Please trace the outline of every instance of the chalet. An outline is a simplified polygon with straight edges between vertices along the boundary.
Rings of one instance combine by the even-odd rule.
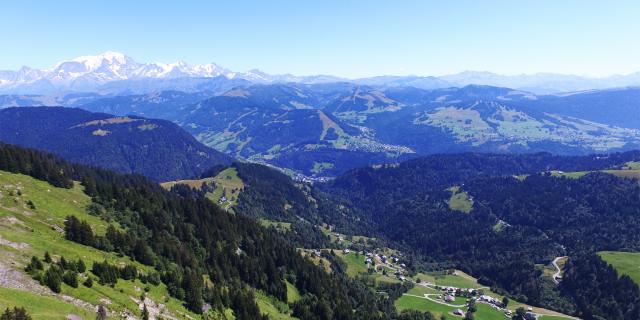
[[[462,316],[464,315],[464,311],[460,309],[457,309],[453,311],[454,316],[455,315]]]
[[[449,294],[445,296],[444,299],[447,302],[451,302],[455,301],[455,297],[452,295]]]

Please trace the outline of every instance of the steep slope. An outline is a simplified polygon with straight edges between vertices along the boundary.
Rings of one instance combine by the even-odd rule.
[[[10,306],[21,305],[27,308],[36,319],[66,318],[74,315],[86,319],[95,317],[96,306],[103,305],[109,310],[108,314],[114,317],[128,314],[139,315],[141,311],[139,304],[141,294],[145,290],[145,300],[154,317],[161,316],[171,318],[194,315],[183,307],[180,301],[170,297],[166,286],[144,283],[139,279],[132,281],[119,281],[112,287],[107,284],[101,284],[96,280],[91,287],[79,284],[77,288],[63,283],[61,293],[56,293],[32,279],[24,270],[33,255],[42,260],[47,251],[56,262],[63,257],[68,261],[82,260],[86,265],[86,270],[91,270],[94,263],[106,260],[113,264],[121,265],[130,264],[147,274],[154,270],[127,257],[120,257],[115,253],[106,252],[65,239],[63,232],[66,216],[71,215],[89,222],[94,232],[103,235],[109,223],[87,213],[87,207],[92,201],[83,191],[83,187],[76,183],[70,189],[58,187],[25,175],[0,171],[0,253],[0,293],[0,306],[3,310]],[[78,277],[80,283],[94,276],[90,271],[82,271]]]
[[[319,94],[303,86],[268,85],[237,89],[198,103],[190,108],[190,112],[177,120],[188,131],[203,143],[216,149],[254,161],[270,163],[281,167],[290,168],[308,175],[322,176],[335,174],[361,165],[378,162],[385,162],[407,153],[412,153],[409,149],[379,142],[365,129],[346,124],[322,109],[324,92]]]
[[[0,110],[0,141],[50,151],[72,161],[103,167],[126,173],[138,173],[156,180],[171,180],[196,176],[213,165],[231,163],[228,157],[197,142],[194,138],[174,124],[168,121],[147,119],[136,117],[116,117],[108,114],[88,112],[80,109],[60,108],[11,108]]]
[[[78,303],[82,307],[69,309],[84,317],[95,304],[104,304],[110,313],[121,310],[132,319],[141,316],[146,306],[150,313],[163,310],[176,312],[175,318],[244,319],[266,319],[265,313],[284,318],[315,319],[399,319],[390,302],[380,300],[370,291],[351,279],[328,273],[298,252],[296,248],[276,231],[263,228],[260,223],[244,215],[229,214],[189,188],[180,187],[174,192],[165,191],[157,184],[137,175],[121,175],[105,170],[70,164],[51,155],[0,143],[0,172],[7,183],[2,190],[0,230],[2,254],[9,254],[12,274],[25,277],[25,272],[51,289],[37,292],[20,287],[21,294],[9,300],[0,299],[0,303],[18,304],[30,310],[35,307],[18,299],[35,294],[33,301],[42,301],[39,297],[48,295],[56,299],[69,295],[77,299],[66,299],[66,304]],[[76,286],[76,280],[90,277],[98,284]],[[77,260],[61,259],[63,254],[84,259],[84,269]],[[39,254],[22,269],[30,254]],[[55,315],[66,315],[67,311],[60,309]],[[50,250],[50,260],[42,253]],[[71,288],[61,284],[61,277]]]

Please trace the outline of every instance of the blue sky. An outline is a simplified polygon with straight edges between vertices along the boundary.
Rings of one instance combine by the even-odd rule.
[[[526,1],[373,1],[326,0],[322,1],[174,1],[49,1],[22,1],[0,3],[0,27],[1,32],[0,69],[16,69],[23,65],[41,68],[49,67],[58,61],[109,50],[125,53],[140,62],[148,61],[202,63],[214,62],[237,71],[258,68],[268,73],[327,74],[351,77],[391,74],[441,75],[467,70],[484,70],[507,74],[550,72],[599,76],[640,71],[640,1],[590,1],[586,0]]]

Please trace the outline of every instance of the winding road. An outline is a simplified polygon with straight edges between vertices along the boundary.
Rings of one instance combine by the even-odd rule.
[[[562,273],[561,275],[562,270],[561,269],[558,265],[557,262],[562,259],[567,258],[566,256],[561,256],[563,257],[557,257],[552,261],[552,265],[556,268],[556,272],[554,273],[552,277],[554,282],[557,284],[561,281],[557,280],[562,278]]]

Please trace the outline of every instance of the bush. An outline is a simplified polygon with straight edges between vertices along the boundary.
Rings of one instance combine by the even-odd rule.
[[[77,272],[71,270],[64,273],[63,278],[64,283],[74,288],[76,288],[78,287],[78,283]]]
[[[47,263],[51,263],[52,261],[51,257],[48,251],[46,253],[45,251],[44,258],[44,262]]]
[[[76,263],[76,269],[78,273],[84,273],[86,270],[86,266],[83,260],[82,259],[78,259],[78,261]]]
[[[29,273],[33,273],[35,271],[39,270],[43,270],[43,265],[41,261],[35,256],[34,255],[31,259],[30,263],[26,266],[25,270]]]
[[[31,317],[24,308],[20,307],[15,307],[12,309],[7,308],[4,312],[0,317],[0,320],[29,320],[33,319]]]
[[[84,286],[90,288],[93,286],[93,279],[90,277],[88,277],[83,283]]]
[[[53,292],[57,293],[61,293],[62,271],[58,266],[52,265],[45,273],[43,277],[43,281],[46,286],[50,288]]]

